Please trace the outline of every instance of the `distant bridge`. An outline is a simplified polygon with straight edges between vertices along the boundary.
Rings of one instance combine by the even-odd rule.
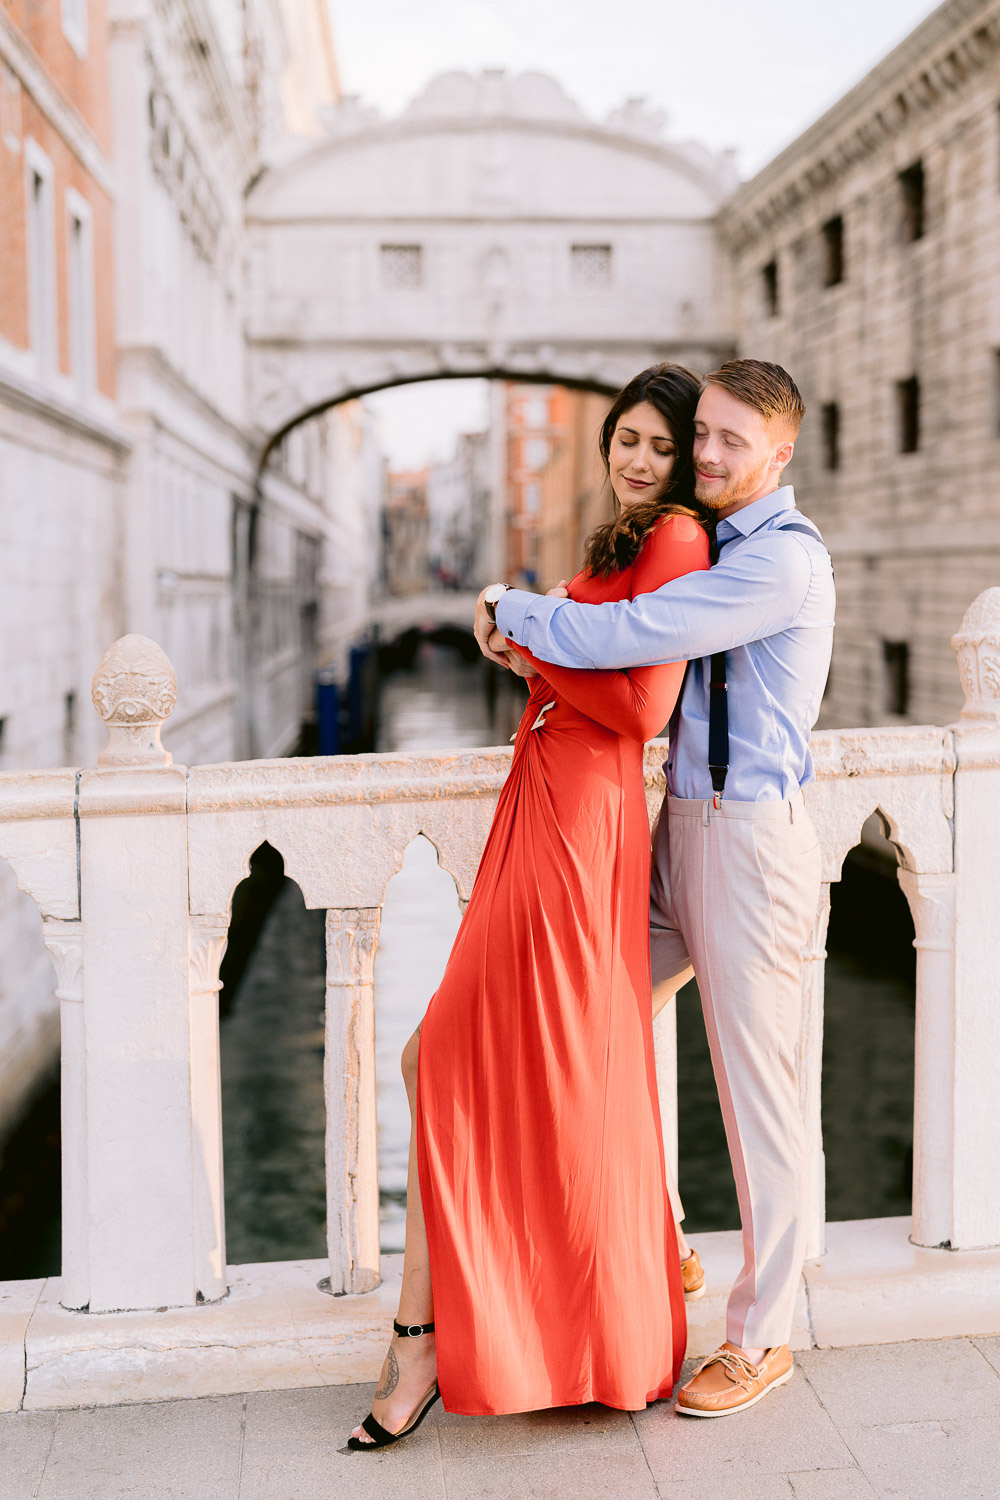
[[[425,628],[431,630],[446,625],[472,630],[478,594],[470,592],[454,592],[440,591],[386,599],[373,603],[370,614],[371,623],[377,627],[381,639],[390,640],[412,628]]]

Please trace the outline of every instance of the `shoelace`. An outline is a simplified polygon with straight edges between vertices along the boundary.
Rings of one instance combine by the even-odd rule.
[[[721,1363],[734,1382],[747,1389],[750,1383],[759,1377],[759,1369],[745,1357],[730,1350],[719,1349],[702,1363],[696,1374],[700,1374],[703,1370],[714,1363]]]

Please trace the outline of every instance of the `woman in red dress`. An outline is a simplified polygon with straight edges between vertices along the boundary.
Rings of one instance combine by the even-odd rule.
[[[440,1394],[449,1412],[506,1413],[595,1401],[629,1410],[670,1394],[684,1355],[686,1331],[677,1239],[665,1178],[653,1055],[648,929],[649,843],[642,746],[667,723],[680,690],[685,663],[590,673],[557,668],[515,648],[536,672],[473,891],[439,988],[402,1059],[416,1127],[411,1134],[404,1271],[398,1318],[370,1415],[348,1441],[358,1451],[384,1446],[413,1431]],[[693,496],[690,453],[699,381],[684,367],[660,364],[636,377],[615,400],[600,437],[616,501],[616,518],[590,537],[584,570],[568,585],[571,598],[593,603],[632,598],[709,563],[709,538]]]

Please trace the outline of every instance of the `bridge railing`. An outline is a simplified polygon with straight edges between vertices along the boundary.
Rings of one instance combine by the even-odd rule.
[[[177,694],[173,669],[155,644],[132,635],[110,647],[94,679],[94,703],[109,727],[109,742],[94,768],[0,775],[0,851],[42,912],[44,937],[55,964],[62,1020],[63,1216],[62,1305],[101,1311],[186,1306],[226,1295],[217,994],[233,891],[264,839],[279,850],[308,907],[326,909],[326,1155],[331,1292],[364,1293],[379,1279],[373,972],[385,888],[415,836],[426,835],[466,901],[511,752],[508,748],[426,755],[395,754],[178,767],[159,741]],[[990,589],[973,603],[955,640],[966,700],[961,719],[951,728],[903,727],[818,734],[814,739],[817,779],[807,794],[824,852],[824,885],[804,977],[798,1076],[810,1143],[811,1257],[822,1253],[824,1229],[821,1097],[824,949],[830,887],[869,815],[879,810],[900,855],[900,880],[913,913],[917,952],[915,1142],[912,1237],[917,1244],[967,1249],[1000,1244],[1000,1177],[992,1168],[998,1124],[995,1078],[1000,1042],[1000,589]],[[672,1006],[657,1024],[658,1075],[668,1150],[676,1147],[676,1081]],[[651,817],[662,798],[662,744],[646,750],[646,785]]]

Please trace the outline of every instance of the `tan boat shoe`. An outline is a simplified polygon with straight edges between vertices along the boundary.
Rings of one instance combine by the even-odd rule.
[[[733,1344],[726,1342],[704,1362],[679,1392],[676,1410],[681,1414],[703,1417],[719,1417],[752,1407],[773,1388],[790,1380],[795,1368],[788,1345],[776,1346],[767,1350],[760,1364],[754,1365]]]
[[[705,1292],[705,1274],[698,1255],[696,1251],[691,1250],[688,1256],[680,1261],[685,1301],[692,1301],[701,1298]]]

